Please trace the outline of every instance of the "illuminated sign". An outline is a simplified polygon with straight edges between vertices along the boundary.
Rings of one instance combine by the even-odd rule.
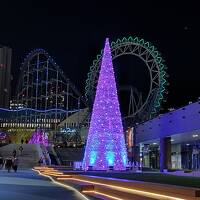
[[[75,133],[76,131],[76,129],[66,128],[62,128],[61,127],[60,132],[65,133]]]

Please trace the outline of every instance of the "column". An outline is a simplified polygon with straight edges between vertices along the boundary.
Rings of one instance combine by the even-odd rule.
[[[170,169],[171,167],[171,137],[162,137],[164,138],[160,138],[160,171],[163,172],[165,168],[166,169]]]

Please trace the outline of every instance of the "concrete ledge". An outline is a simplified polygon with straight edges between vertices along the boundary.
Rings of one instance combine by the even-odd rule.
[[[83,193],[83,191],[89,192],[90,191],[94,191],[94,185],[89,184],[80,182],[65,180],[66,181],[62,181],[62,183],[67,183],[65,184],[74,188]],[[83,194],[85,195],[91,200],[100,200],[103,198],[101,198],[97,195],[90,193],[92,194],[88,193],[85,193],[87,194]]]
[[[196,188],[192,188],[179,186],[163,184],[153,183],[147,182],[133,181],[109,178],[99,177],[90,176],[80,175],[73,175],[73,178],[85,181],[91,181],[102,184],[114,185],[115,186],[128,188],[130,189],[134,189],[141,190],[149,192],[162,194],[164,195],[180,197],[181,198],[186,197],[190,198],[195,197],[200,197],[200,189]]]
[[[118,191],[120,190],[108,189],[107,187],[95,185],[94,190],[96,192],[102,193],[108,195],[122,199],[131,200],[154,200],[154,198],[147,197],[139,195],[126,192]]]
[[[184,200],[188,199],[191,200],[200,199],[200,189],[196,188],[192,188],[172,185],[153,183],[149,182],[135,181],[121,179],[101,177],[76,174],[70,173],[61,174],[56,170],[50,170],[50,174],[51,172],[53,177],[55,172],[56,176],[56,179],[67,185],[73,185],[73,187],[84,193],[84,194],[92,196],[96,198],[105,199],[109,200],[114,198],[117,199],[130,200],[134,199],[139,200],[165,199],[179,199]],[[45,170],[49,171],[48,169],[44,168],[44,174]],[[42,167],[39,171],[43,171]]]
[[[94,191],[94,185],[81,185],[81,192],[86,191]]]
[[[49,168],[52,168],[56,170],[73,170],[73,166],[65,166],[60,165],[56,166],[49,166]]]

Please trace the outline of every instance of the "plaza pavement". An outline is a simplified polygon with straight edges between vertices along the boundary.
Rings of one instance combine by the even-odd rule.
[[[67,189],[57,185],[49,180],[48,178],[44,177],[41,176],[37,173],[31,170],[22,170],[15,173],[12,170],[11,174],[4,170],[0,170],[0,200],[55,200],[87,200],[87,198],[86,198],[76,191],[72,189]]]

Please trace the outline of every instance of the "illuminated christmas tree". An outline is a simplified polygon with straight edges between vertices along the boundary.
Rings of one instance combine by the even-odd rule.
[[[36,130],[33,134],[28,143],[31,144],[41,144],[45,146],[48,146],[48,137],[47,133],[40,129],[36,129]]]
[[[106,39],[101,66],[99,77],[93,109],[89,130],[86,148],[83,163],[83,168],[88,171],[88,168],[92,168],[94,170],[106,170],[110,167],[113,167],[114,170],[125,170],[127,163],[127,152],[126,150],[120,111],[116,86],[115,78],[112,61],[112,57],[108,39]]]

